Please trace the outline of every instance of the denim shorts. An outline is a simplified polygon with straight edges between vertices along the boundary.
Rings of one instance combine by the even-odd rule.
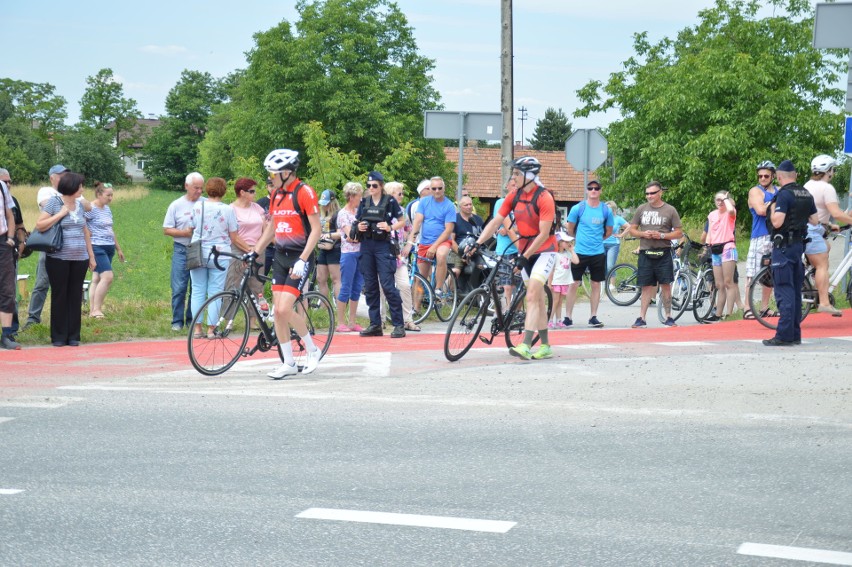
[[[824,237],[825,231],[822,225],[819,224],[815,225],[807,224],[808,232],[807,234],[810,240],[805,246],[805,255],[815,254],[819,254],[828,252],[828,247]]]
[[[96,263],[95,272],[100,273],[112,271],[112,260],[115,254],[115,245],[92,245]]]

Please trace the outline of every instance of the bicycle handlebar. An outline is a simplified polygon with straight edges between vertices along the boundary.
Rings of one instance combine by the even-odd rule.
[[[246,261],[245,256],[247,255],[238,255],[231,252],[224,252],[220,251],[214,246],[211,250],[211,255],[213,256],[214,264],[218,270],[223,271],[227,270],[218,263],[218,256],[224,256],[229,257],[241,261]],[[258,261],[256,256],[252,261],[253,272],[256,272],[255,267],[258,268],[262,265]]]

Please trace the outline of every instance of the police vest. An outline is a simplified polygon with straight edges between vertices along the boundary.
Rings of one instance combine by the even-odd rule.
[[[807,189],[795,183],[791,183],[782,187],[776,194],[770,202],[770,208],[772,203],[776,202],[780,194],[784,191],[789,191],[793,193],[795,200],[794,204],[786,214],[782,227],[776,228],[771,224],[771,213],[767,213],[767,225],[773,236],[777,234],[799,236],[804,236],[807,230],[806,226],[814,203],[813,197]]]
[[[387,222],[387,215],[389,206],[390,196],[386,194],[383,194],[378,204],[374,204],[371,197],[367,195],[362,204],[363,212],[359,220],[370,223],[365,237],[376,240],[386,240],[390,232],[381,230],[376,227],[377,222]]]

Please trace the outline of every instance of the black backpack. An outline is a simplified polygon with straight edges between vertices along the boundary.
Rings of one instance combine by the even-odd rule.
[[[541,193],[545,191],[549,192],[554,199],[555,204],[555,197],[550,189],[539,185],[533,193],[531,200],[520,200],[522,189],[517,190],[513,201],[511,210],[513,213],[519,202],[521,203],[525,203],[528,208],[531,205],[537,217],[540,213],[538,205],[538,200]],[[559,215],[555,214],[552,225],[551,225],[549,234],[553,235],[559,229]]]

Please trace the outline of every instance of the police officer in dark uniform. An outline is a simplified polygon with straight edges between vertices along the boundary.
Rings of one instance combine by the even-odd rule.
[[[786,160],[779,164],[776,173],[780,189],[770,205],[770,212],[767,217],[771,230],[773,247],[772,254],[772,274],[774,282],[774,291],[780,315],[775,337],[761,341],[767,346],[792,346],[801,343],[801,332],[802,288],[804,276],[802,257],[808,222],[817,224],[817,210],[812,196],[809,191],[796,183],[797,174],[793,162]]]
[[[360,235],[361,247],[360,251],[359,268],[364,279],[364,294],[369,310],[370,326],[360,332],[360,336],[383,336],[380,308],[381,296],[379,286],[380,284],[387,300],[394,329],[390,338],[401,338],[406,336],[400,294],[395,285],[395,277],[397,257],[391,250],[390,232],[404,227],[404,213],[398,202],[392,197],[384,193],[384,179],[381,173],[373,171],[369,174],[367,180],[368,195],[363,198],[356,213],[357,229]]]

